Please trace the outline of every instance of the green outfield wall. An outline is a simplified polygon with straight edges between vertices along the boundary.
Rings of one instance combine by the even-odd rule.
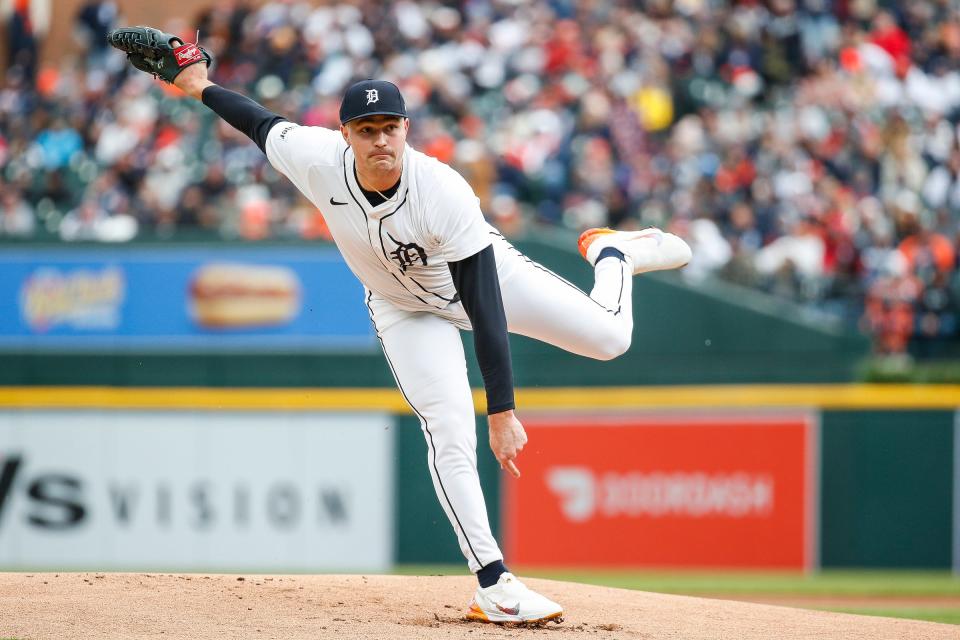
[[[946,568],[951,566],[953,517],[952,508],[955,467],[954,450],[954,411],[887,410],[883,411],[826,411],[821,414],[821,562],[823,567],[885,567]]]
[[[958,446],[955,423],[960,400],[960,385],[726,385],[708,386],[520,388],[517,395],[522,417],[530,421],[589,415],[604,416],[607,424],[653,417],[698,416],[749,424],[752,416],[807,415],[815,426],[813,451],[814,567],[949,568],[958,560],[960,509],[954,487],[958,484]],[[461,555],[447,520],[436,499],[426,465],[427,448],[418,422],[396,390],[371,388],[243,388],[67,387],[0,387],[0,409],[10,412],[56,411],[66,414],[116,410],[122,412],[183,411],[189,414],[240,415],[270,412],[357,413],[384,412],[394,416],[392,459],[395,515],[394,560],[403,563],[461,562]],[[485,416],[477,415],[478,461],[489,514],[496,535],[503,536],[502,497],[501,473],[486,446]],[[482,390],[474,390],[478,406],[482,407]],[[11,444],[0,442],[0,458]],[[521,455],[537,456],[535,447]],[[193,422],[202,429],[201,416]]]

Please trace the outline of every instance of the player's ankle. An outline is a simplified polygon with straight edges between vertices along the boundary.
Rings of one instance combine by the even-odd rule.
[[[610,246],[602,249],[599,254],[596,261],[597,263],[601,260],[605,258],[611,257],[619,259],[621,261],[625,261],[625,254],[620,250],[614,247]]]
[[[508,571],[501,559],[488,564],[478,571],[476,575],[482,588],[487,588],[496,584],[502,574]]]

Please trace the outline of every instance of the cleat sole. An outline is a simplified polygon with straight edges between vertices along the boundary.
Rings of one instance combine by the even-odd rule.
[[[469,621],[512,626],[542,626],[550,622],[559,624],[564,621],[562,611],[541,618],[529,620],[491,620],[483,611],[478,608],[471,606],[464,618]]]

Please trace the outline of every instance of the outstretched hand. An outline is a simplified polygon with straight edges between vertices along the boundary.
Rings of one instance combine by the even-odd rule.
[[[520,472],[514,461],[528,440],[522,424],[515,416],[512,410],[488,415],[489,437],[490,448],[503,469],[507,470],[516,478],[520,478]]]

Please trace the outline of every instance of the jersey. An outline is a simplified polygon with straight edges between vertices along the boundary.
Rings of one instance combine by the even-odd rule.
[[[282,122],[272,127],[267,137],[265,152],[271,165],[287,177],[323,214],[334,241],[348,266],[370,292],[397,307],[408,311],[443,310],[459,301],[448,264],[471,256],[491,244],[491,227],[484,218],[473,190],[455,170],[407,145],[403,154],[403,165],[399,187],[392,198],[373,207],[362,194],[354,169],[354,154],[339,131]]]

